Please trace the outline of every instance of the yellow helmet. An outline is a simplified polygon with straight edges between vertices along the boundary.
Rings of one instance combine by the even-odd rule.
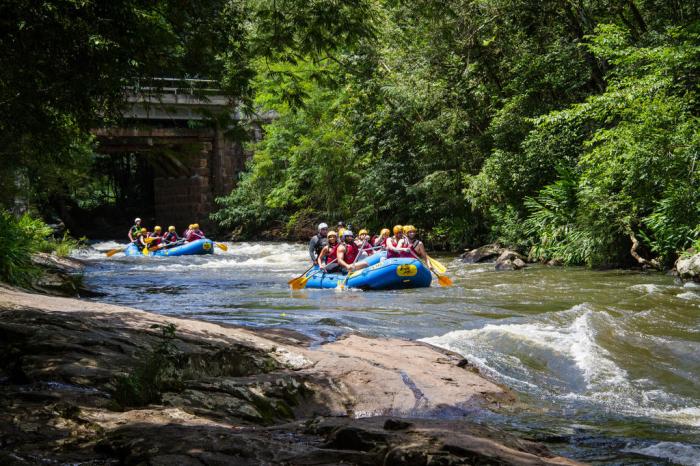
[[[393,234],[395,235],[399,233],[399,232],[403,232],[403,227],[400,225],[395,225],[393,228]]]
[[[147,228],[141,228],[141,233],[147,233],[148,229],[147,231]]]
[[[404,226],[403,230],[404,234],[407,234],[411,231],[416,232],[417,230],[415,226],[411,225],[406,225],[408,226]]]
[[[336,238],[337,240],[338,234],[338,233],[332,230],[327,233],[327,238],[330,238],[332,236]]]
[[[176,230],[175,226],[172,226],[172,225],[168,227],[168,231],[171,232],[177,231]]]
[[[340,227],[342,228],[339,228],[338,233],[342,238],[343,233],[345,232],[346,228]]]
[[[360,231],[359,229],[358,235],[363,235],[363,234],[367,235],[368,234],[368,230],[366,229],[361,229]]]
[[[193,229],[194,225],[193,224],[189,224],[188,227],[188,229],[191,229],[189,230]]]
[[[200,224],[197,223],[193,224],[193,228],[196,229],[200,228],[199,227],[199,225]]]
[[[159,232],[163,230],[162,229],[161,226],[155,226],[154,229],[155,232]]]
[[[380,236],[389,236],[391,232],[390,231],[388,228],[383,228],[380,232]]]

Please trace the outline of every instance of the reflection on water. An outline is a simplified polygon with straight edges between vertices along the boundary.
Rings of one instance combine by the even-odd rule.
[[[638,458],[640,463],[670,459],[681,464],[699,464],[700,450],[700,287],[691,284],[681,285],[665,274],[643,274],[621,271],[594,272],[583,269],[535,267],[516,272],[494,272],[492,264],[464,265],[452,258],[442,258],[455,282],[453,287],[384,292],[317,290],[289,291],[286,282],[308,267],[305,246],[286,243],[230,243],[228,252],[198,257],[128,258],[116,256],[107,260],[101,252],[118,246],[114,243],[99,243],[83,257],[91,264],[86,277],[88,285],[107,295],[98,299],[166,314],[252,326],[285,326],[302,332],[320,341],[352,329],[371,334],[424,340],[461,353],[487,373],[521,393],[526,408],[485,415],[485,420],[550,442],[557,451],[583,459],[618,464]]]

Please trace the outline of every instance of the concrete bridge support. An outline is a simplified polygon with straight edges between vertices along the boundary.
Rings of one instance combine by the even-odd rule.
[[[154,169],[153,186],[154,190],[153,209],[156,215],[153,220],[164,227],[172,224],[181,232],[189,223],[198,222],[207,232],[215,228],[208,216],[216,209],[215,198],[229,193],[235,185],[237,174],[244,169],[246,156],[240,144],[226,138],[221,130],[209,128],[192,129],[184,128],[156,128],[150,129],[110,128],[95,130],[99,144],[98,151],[105,154],[114,153],[133,153],[146,158]]]

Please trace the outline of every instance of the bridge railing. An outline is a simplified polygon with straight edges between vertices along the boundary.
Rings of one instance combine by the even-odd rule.
[[[125,87],[127,91],[137,94],[149,96],[164,95],[179,95],[196,97],[199,96],[222,95],[221,89],[214,87],[218,81],[207,79],[183,78],[134,78],[132,85]]]

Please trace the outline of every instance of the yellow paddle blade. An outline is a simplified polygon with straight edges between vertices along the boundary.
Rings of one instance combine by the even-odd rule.
[[[148,256],[149,252],[149,251],[148,247],[144,247],[144,249],[142,251],[143,255],[144,255]]]
[[[436,270],[438,272],[442,274],[444,274],[447,270],[445,266],[443,264],[436,260],[428,256],[428,260],[432,268]]]
[[[120,252],[123,252],[124,249],[113,249],[111,250],[110,250],[105,253],[107,257],[111,257],[116,254]]]
[[[221,249],[223,251],[228,251],[228,246],[226,244],[222,243],[215,243],[215,245]]]
[[[143,240],[147,243],[151,243],[156,238],[152,237],[147,237]]]
[[[438,281],[440,285],[445,287],[452,286],[453,282],[448,276],[444,275],[440,275],[439,277],[438,275]]]
[[[299,290],[305,288],[306,285],[308,281],[309,277],[305,276],[301,277],[298,277],[294,279],[289,281],[289,283],[290,287],[294,290]]]

